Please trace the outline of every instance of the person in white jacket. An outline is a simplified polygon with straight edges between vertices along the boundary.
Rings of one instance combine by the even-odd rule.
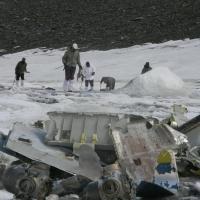
[[[85,79],[85,90],[89,91],[93,90],[94,85],[94,81],[95,69],[93,66],[92,67],[88,61],[87,61],[83,69],[83,72],[82,73]],[[89,86],[90,84],[90,88],[89,90]]]

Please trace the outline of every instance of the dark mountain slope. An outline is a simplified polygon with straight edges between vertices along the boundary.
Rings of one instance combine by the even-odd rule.
[[[200,37],[200,0],[0,0],[0,49],[4,49],[8,52],[19,51],[32,48],[44,46],[50,48],[57,48],[65,46],[69,43],[74,40],[84,49],[109,49],[119,47],[124,47],[149,42],[161,42],[167,40],[174,40],[188,38],[195,38]]]

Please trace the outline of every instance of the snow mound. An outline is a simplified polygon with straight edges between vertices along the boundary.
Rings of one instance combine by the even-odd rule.
[[[120,93],[124,93],[129,95],[130,96],[181,96],[186,94],[184,83],[181,79],[168,68],[164,67],[158,67],[144,74],[142,74],[133,79],[126,85],[122,88],[118,90]]]

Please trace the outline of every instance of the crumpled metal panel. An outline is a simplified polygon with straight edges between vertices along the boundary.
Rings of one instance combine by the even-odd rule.
[[[71,156],[67,156],[67,152],[63,149],[55,147],[51,147],[44,144],[45,132],[40,129],[29,127],[24,126],[23,124],[17,123],[13,126],[13,128],[10,134],[7,142],[6,147],[7,148],[24,156],[30,159],[44,163],[57,168],[66,172],[73,174],[81,174],[79,166],[79,162],[73,157]]]
[[[119,160],[121,166],[134,181],[138,185],[143,181],[152,183],[161,184],[165,188],[170,190],[173,192],[177,191],[179,182],[177,173],[177,169],[175,159],[173,152],[170,152],[170,163],[158,163],[157,159],[159,155],[163,150],[167,150],[172,149],[176,146],[176,140],[173,133],[171,133],[167,125],[160,124],[158,125],[154,125],[153,128],[149,129],[146,128],[146,120],[141,120],[136,123],[132,123],[128,125],[128,132],[124,134],[118,129],[113,130],[111,134]],[[162,174],[162,169],[164,171]]]

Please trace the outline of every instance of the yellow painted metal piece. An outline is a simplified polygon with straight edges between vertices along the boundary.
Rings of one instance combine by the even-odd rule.
[[[97,134],[93,134],[92,139],[92,143],[95,144],[99,141],[98,140]]]
[[[157,163],[160,164],[170,164],[172,161],[172,157],[169,151],[165,150],[162,150],[159,155],[157,159]]]
[[[82,133],[81,136],[80,144],[81,143],[82,144],[86,143],[86,133]]]

